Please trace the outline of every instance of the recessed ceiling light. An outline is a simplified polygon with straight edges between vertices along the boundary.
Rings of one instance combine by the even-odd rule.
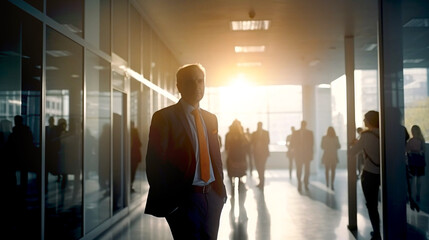
[[[403,63],[407,63],[416,64],[420,63],[424,61],[424,59],[405,59],[404,58]]]
[[[268,30],[270,24],[270,20],[246,20],[244,21],[231,21],[231,26],[233,31],[241,31],[264,30]]]
[[[64,26],[70,31],[74,33],[81,33],[82,31],[81,29],[77,27],[72,24],[63,24],[63,26]]]
[[[240,67],[257,67],[262,66],[262,63],[260,62],[241,62],[237,63],[237,66]]]
[[[374,50],[377,46],[377,44],[375,43],[368,43],[364,45],[363,48],[364,51],[370,51]]]
[[[405,27],[429,27],[429,18],[413,18],[408,21],[408,22],[403,25]]]
[[[309,62],[309,66],[313,67],[314,66],[318,65],[320,62],[320,60],[316,59],[314,60],[313,60]]]
[[[331,88],[331,85],[329,84],[320,84],[319,83],[318,88],[328,89]]]
[[[236,53],[249,53],[258,52],[258,53],[266,51],[265,50],[265,46],[263,45],[261,46],[235,46],[234,48]]]
[[[72,55],[69,51],[63,50],[46,50],[46,53],[51,56],[54,57],[66,57]]]
[[[58,68],[54,66],[47,66],[46,65],[45,70],[58,70]]]

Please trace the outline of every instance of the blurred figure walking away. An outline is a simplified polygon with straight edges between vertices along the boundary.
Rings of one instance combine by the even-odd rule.
[[[252,143],[253,157],[256,169],[258,173],[259,179],[259,183],[257,187],[262,190],[264,189],[265,179],[264,175],[266,162],[269,155],[269,141],[270,143],[269,135],[268,131],[264,130],[262,127],[262,122],[258,122],[256,131],[252,133]]]
[[[304,181],[305,189],[308,190],[309,179],[310,171],[310,163],[313,158],[313,153],[314,143],[313,132],[307,129],[307,122],[303,120],[301,123],[301,128],[295,132],[292,136],[292,140],[291,144],[294,151],[294,155],[296,163],[296,171],[298,183],[298,191],[301,191],[302,187],[302,169],[305,165]]]
[[[252,135],[250,132],[249,128],[246,128],[245,136],[248,142],[247,149],[246,148],[246,153],[248,161],[249,171],[250,176],[252,176],[254,167],[254,161],[252,151],[251,139]]]
[[[323,148],[322,162],[325,166],[325,171],[326,185],[329,189],[329,183],[332,190],[334,190],[334,182],[337,163],[339,162],[338,157],[338,149],[340,149],[340,145],[338,137],[335,132],[334,128],[332,127],[328,127],[326,135],[322,137],[321,146],[322,150]]]
[[[246,153],[248,142],[243,131],[243,128],[241,124],[238,120],[234,120],[229,129],[229,131],[226,135],[225,140],[225,150],[227,155],[226,164],[228,175],[230,180],[231,188],[231,193],[234,194],[234,178],[237,177],[240,190],[244,185],[241,178],[246,175],[247,168]]]
[[[138,130],[133,121],[131,121],[131,172],[131,180],[130,184],[131,190],[130,188],[131,193],[135,193],[135,189],[133,187],[133,183],[134,183],[137,170],[139,164],[142,160],[141,148],[142,144],[140,138],[140,136]]]
[[[291,129],[291,134],[289,134],[286,138],[286,144],[287,150],[286,155],[288,159],[289,163],[289,171],[290,179],[292,178],[293,164],[294,158],[293,149],[291,143],[292,139],[292,135],[293,135],[295,131],[295,127],[292,126]]]

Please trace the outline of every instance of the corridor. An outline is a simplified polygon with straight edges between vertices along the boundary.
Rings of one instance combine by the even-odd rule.
[[[258,182],[256,171],[252,176],[248,176],[246,186],[247,190],[241,191],[238,198],[232,198],[230,184],[226,185],[229,191],[228,198],[222,213],[218,239],[247,239],[251,240],[288,239],[327,239],[331,240],[336,239],[346,240],[350,239],[369,239],[371,228],[368,218],[359,181],[357,189],[358,207],[358,230],[356,238],[347,228],[348,221],[347,204],[347,173],[345,169],[338,169],[334,192],[326,187],[324,181],[324,173],[320,170],[311,176],[310,181],[309,191],[303,190],[301,194],[297,191],[295,172],[290,180],[288,170],[270,170],[266,172],[266,186],[263,194],[256,186]],[[144,209],[144,204],[102,236],[97,240],[133,240],[137,239],[154,240],[163,240],[172,239],[168,226],[164,219],[159,219],[142,213]],[[226,184],[229,179],[225,179]]]

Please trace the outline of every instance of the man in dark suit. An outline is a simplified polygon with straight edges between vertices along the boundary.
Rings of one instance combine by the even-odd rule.
[[[216,116],[199,108],[199,102],[204,97],[205,83],[205,69],[199,64],[190,64],[180,68],[176,74],[178,91],[182,94],[178,103],[155,112],[152,118],[146,160],[146,168],[147,176],[150,187],[146,205],[145,213],[160,217],[165,217],[170,227],[174,239],[217,239],[221,211],[226,200],[226,191],[223,182],[223,171],[218,136],[218,125]]]
[[[302,173],[302,169],[303,165],[305,166],[304,181],[306,191],[308,189],[310,170],[310,164],[313,157],[313,151],[314,143],[313,132],[306,128],[308,122],[304,121],[301,121],[301,128],[293,133],[291,145],[294,150],[294,155],[296,162],[296,170],[298,185],[298,191],[301,191],[302,186],[301,179]]]
[[[252,133],[251,141],[252,145],[254,164],[255,162],[255,167],[258,173],[259,181],[259,185],[258,183],[257,187],[262,190],[264,189],[265,179],[265,175],[264,177],[266,162],[269,155],[269,144],[270,142],[269,135],[268,131],[264,130],[262,127],[262,122],[258,122],[256,131]]]

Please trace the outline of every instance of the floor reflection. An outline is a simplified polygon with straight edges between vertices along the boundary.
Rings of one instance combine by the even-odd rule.
[[[335,192],[325,186],[324,172],[316,173],[311,176],[309,190],[298,193],[296,179],[289,179],[289,170],[266,170],[266,186],[263,192],[256,186],[258,182],[256,171],[252,176],[243,179],[243,184],[236,183],[234,188],[230,186],[229,180],[225,180],[228,194],[228,200],[224,207],[221,217],[218,240],[261,240],[294,239],[339,239],[343,240],[352,239],[370,239],[371,228],[368,217],[360,182],[357,182],[358,216],[358,231],[355,238],[347,229],[348,219],[347,194],[347,175],[345,169],[338,169],[335,185]],[[172,239],[168,226],[164,219],[155,218],[142,213],[144,204],[135,212],[99,239],[152,239],[157,240]],[[410,216],[409,222],[417,221],[421,224],[427,223],[427,216],[420,212]]]

